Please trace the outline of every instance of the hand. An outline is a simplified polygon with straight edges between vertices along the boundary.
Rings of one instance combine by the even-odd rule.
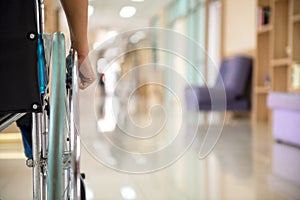
[[[93,83],[96,79],[96,77],[92,68],[91,62],[90,61],[88,57],[89,56],[81,56],[79,53],[78,57],[79,69],[79,88],[81,89],[85,89]]]

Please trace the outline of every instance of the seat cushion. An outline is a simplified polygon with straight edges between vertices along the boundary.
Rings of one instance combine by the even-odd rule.
[[[271,93],[269,93],[267,100],[268,107],[272,108],[273,109],[283,109],[292,110],[296,110],[300,111],[300,94],[285,93],[273,92]]]
[[[234,101],[236,100],[235,93],[230,91],[230,90],[226,91],[222,88],[211,88],[195,86],[187,86],[185,89],[185,97],[188,109],[191,110],[205,109],[210,109],[213,107],[212,109],[216,110],[225,110],[226,108],[226,102],[230,101]]]

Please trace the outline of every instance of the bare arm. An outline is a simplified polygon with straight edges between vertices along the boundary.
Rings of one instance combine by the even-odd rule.
[[[87,34],[88,6],[88,1],[86,0],[61,0],[61,3],[65,12],[67,19],[70,31],[72,46],[72,48],[76,49],[78,53],[79,57],[79,62],[81,63],[86,56],[87,56],[89,51],[88,44]]]
[[[84,89],[94,82],[96,78],[94,74],[89,61],[85,59],[88,55],[89,51],[88,42],[87,32],[88,14],[88,0],[61,0],[61,3],[66,15],[70,31],[72,46],[78,53],[78,59],[80,68],[79,69],[80,73],[79,86],[82,89]]]

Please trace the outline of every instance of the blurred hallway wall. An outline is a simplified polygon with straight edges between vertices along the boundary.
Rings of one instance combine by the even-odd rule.
[[[228,57],[235,54],[240,53],[248,54],[253,55],[255,47],[256,41],[255,35],[256,27],[256,1],[248,0],[222,0],[224,8],[223,9],[224,14],[223,25],[223,53],[222,53],[224,57]]]

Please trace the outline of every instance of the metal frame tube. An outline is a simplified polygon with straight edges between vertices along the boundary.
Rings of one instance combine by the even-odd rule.
[[[44,17],[45,19],[44,14],[44,0],[35,0],[35,10],[36,14],[37,28],[37,32],[42,34],[43,32],[44,34],[44,24],[45,26]]]
[[[41,143],[40,139],[41,131],[41,113],[32,113],[32,143],[33,163],[33,172],[32,177],[33,175],[33,199],[36,200],[40,200],[42,196],[41,195],[41,182],[40,178],[41,174],[40,157],[41,151]]]
[[[71,50],[72,60],[73,58],[72,67],[72,85],[71,89],[69,93],[70,119],[70,141],[71,163],[71,195],[71,199],[81,199],[80,188],[81,187],[80,182],[80,149],[79,126],[79,109],[78,86],[78,59],[77,52],[73,50]]]
[[[48,144],[48,117],[45,111],[44,110],[42,121],[43,119],[42,128],[42,136],[41,140],[42,144],[42,158],[46,159],[47,158]]]
[[[7,118],[3,120],[5,121],[2,123],[1,121],[0,127],[0,131],[4,130],[6,128],[14,122],[19,119],[25,115],[25,113],[17,113],[19,114],[11,115]]]

